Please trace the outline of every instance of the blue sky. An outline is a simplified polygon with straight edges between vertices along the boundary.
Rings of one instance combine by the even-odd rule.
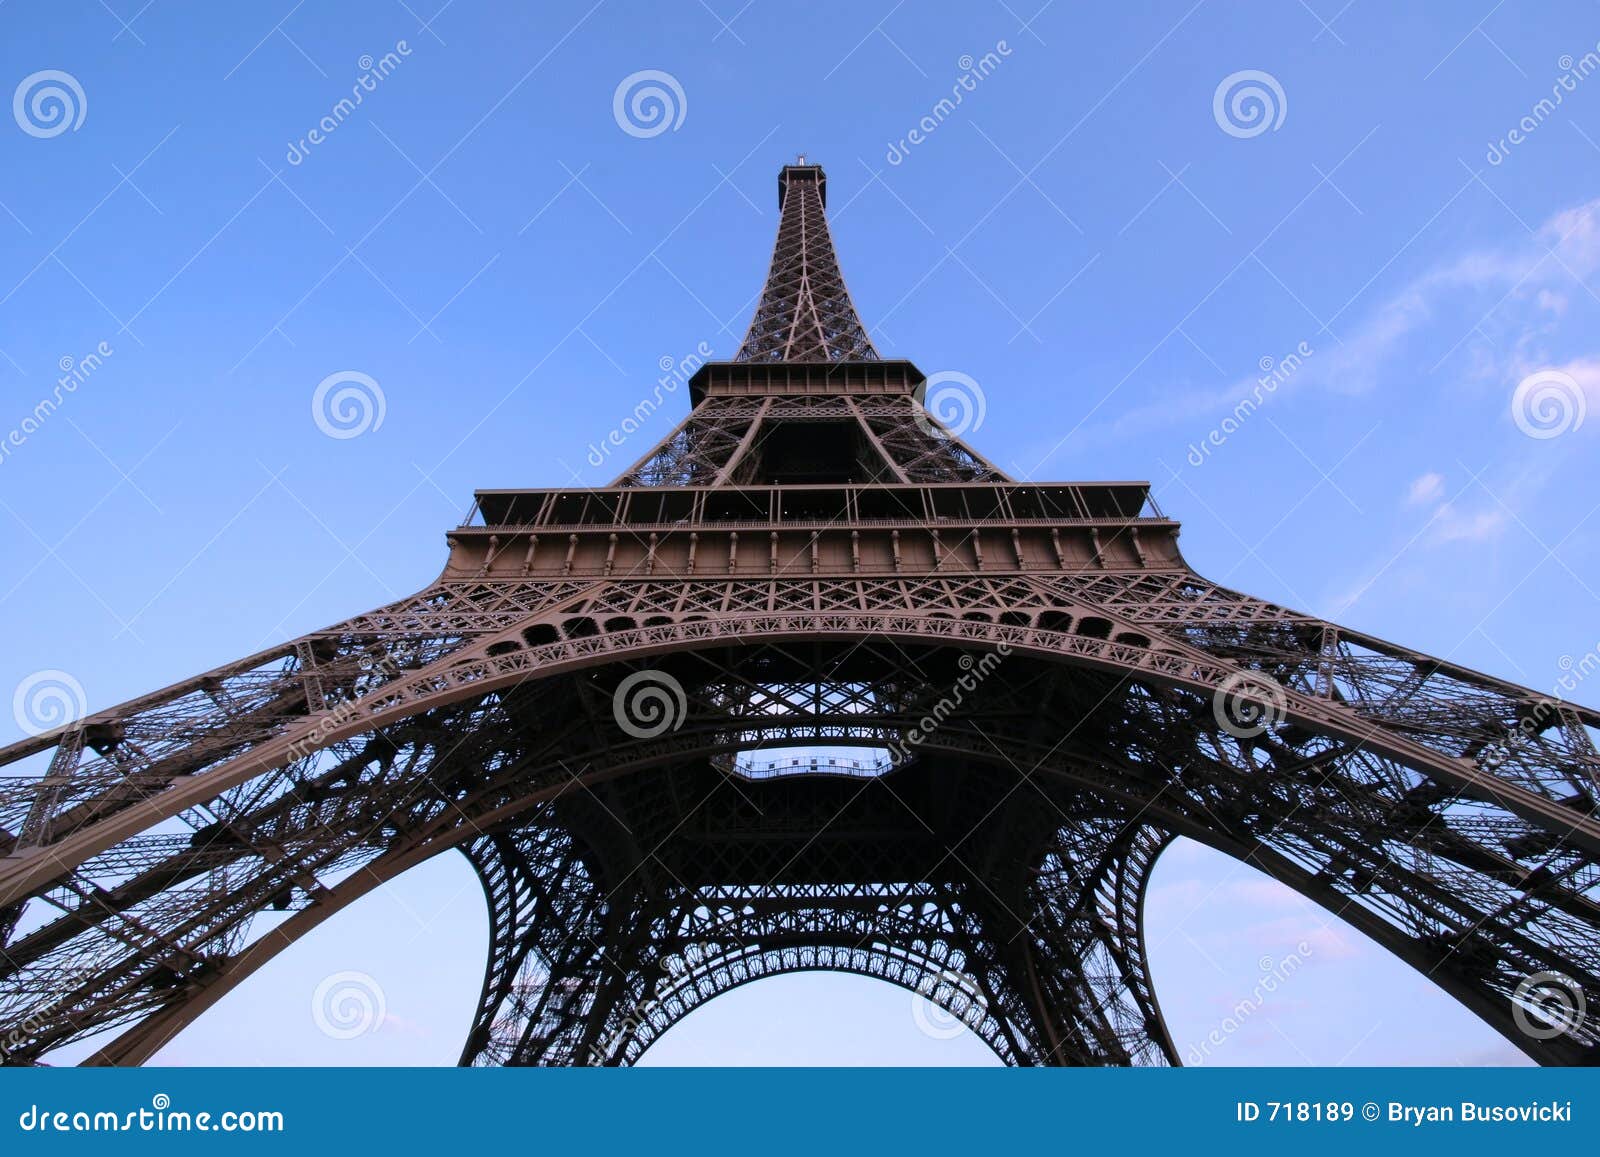
[[[777,167],[801,151],[827,167],[834,234],[856,303],[884,353],[977,381],[986,415],[968,439],[1017,477],[1149,480],[1205,576],[1544,690],[1600,643],[1593,463],[1599,405],[1600,77],[1583,71],[1600,38],[1595,5],[1305,3],[1025,4],[505,3],[374,0],[212,6],[12,0],[0,8],[0,77],[9,91],[44,69],[72,76],[75,129],[23,110],[0,127],[0,431],[21,433],[0,461],[0,602],[8,627],[0,689],[64,670],[98,709],[415,590],[433,578],[474,487],[607,482],[586,455],[652,389],[661,359],[737,347],[772,245]],[[1155,976],[1181,1048],[1201,1039],[1259,983],[1262,964],[1309,945],[1304,966],[1207,1063],[1515,1063],[1518,1053],[1418,977],[1294,897],[1209,852],[1180,844],[1159,865],[1149,913]],[[166,1062],[450,1063],[481,979],[482,902],[464,862],[433,862],[299,944],[166,1049]],[[809,976],[763,982],[706,1006],[663,1039],[649,1060],[982,1062],[982,1045],[922,1034],[905,993],[866,981]],[[336,1042],[316,1030],[308,1006],[319,980],[347,968],[381,981],[388,1017],[375,1034]],[[317,384],[350,370],[382,390],[383,422],[352,438],[327,437],[312,416]],[[626,76],[665,71],[681,89],[674,129],[624,132],[612,98]],[[291,163],[290,152],[387,52],[395,60],[349,116]],[[1214,100],[1225,77],[1268,73],[1269,127]],[[102,342],[109,352],[36,430],[21,420]],[[918,143],[898,147],[986,52],[998,61]],[[669,404],[627,449],[639,454],[681,416]],[[1226,427],[1248,395],[1260,406]]]

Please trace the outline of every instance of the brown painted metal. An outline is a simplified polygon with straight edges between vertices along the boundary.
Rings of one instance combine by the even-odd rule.
[[[1420,969],[1542,1063],[1593,1063],[1600,1038],[1593,1021],[1546,1040],[1519,1033],[1512,1010],[1524,976],[1560,971],[1600,1008],[1599,714],[1211,584],[1190,570],[1145,484],[1014,482],[923,410],[916,366],[879,358],[850,302],[827,231],[822,169],[801,164],[780,174],[781,223],[767,285],[738,358],[699,369],[684,422],[607,488],[481,491],[438,579],[419,594],[3,750],[0,784],[0,1025],[20,1026],[0,1045],[15,1062],[119,1025],[98,1063],[138,1064],[283,948],[371,888],[445,849],[461,848],[482,878],[492,920],[489,962],[463,1064],[626,1064],[706,998],[764,976],[815,969],[858,972],[926,993],[1014,1064],[1170,1064],[1182,1059],[1162,1020],[1142,944],[1141,903],[1155,855],[1180,833],[1239,857],[1318,902]],[[669,725],[647,735],[620,727],[614,694],[641,674],[682,694]],[[1271,727],[1241,727],[1233,711],[1240,688],[1278,717]],[[778,749],[860,747],[858,765]],[[258,915],[290,914],[267,935]]]

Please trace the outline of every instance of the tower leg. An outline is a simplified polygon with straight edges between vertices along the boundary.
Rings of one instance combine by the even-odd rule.
[[[491,944],[483,992],[460,1063],[464,1065],[577,1065],[603,1063],[597,1045],[609,1021],[636,996],[639,972],[629,947],[640,921],[634,893],[626,884],[609,896],[576,851],[571,836],[559,827],[537,826],[483,837],[466,850],[483,880],[491,914]]]

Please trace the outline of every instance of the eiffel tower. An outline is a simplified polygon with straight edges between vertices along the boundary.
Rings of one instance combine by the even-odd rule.
[[[929,409],[929,382],[911,362],[881,358],[849,298],[829,236],[824,170],[801,162],[779,173],[780,225],[766,286],[737,356],[694,369],[687,418],[608,487],[481,491],[438,579],[418,594],[0,750],[0,1029],[13,1064],[101,1033],[91,1064],[139,1064],[289,944],[409,867],[454,848],[480,875],[492,926],[485,978],[460,1061],[465,1065],[629,1064],[690,1009],[750,980],[812,969],[864,974],[922,993],[1014,1065],[1179,1064],[1146,959],[1141,909],[1156,856],[1179,834],[1222,850],[1308,897],[1424,973],[1540,1063],[1596,1063],[1600,1004],[1600,713],[1215,585],[1191,570],[1145,484],[1014,482]]]

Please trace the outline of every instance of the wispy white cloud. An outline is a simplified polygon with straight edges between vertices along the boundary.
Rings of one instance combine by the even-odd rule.
[[[1551,365],[1541,360],[1532,359],[1520,353],[1510,367],[1519,380],[1529,374],[1550,369],[1572,378],[1584,396],[1584,405],[1590,412],[1600,406],[1600,355],[1582,356]],[[1571,427],[1575,429],[1590,427],[1585,425]],[[1600,429],[1600,422],[1595,426]]]
[[[1444,477],[1436,472],[1428,472],[1415,479],[1410,486],[1406,499],[1406,505],[1415,506],[1430,502],[1440,496],[1444,489]]]
[[[1492,328],[1510,337],[1514,363],[1492,356],[1477,359],[1474,376],[1516,380],[1515,364],[1535,356],[1528,348],[1529,340],[1567,312],[1569,293],[1600,266],[1600,198],[1555,213],[1531,235],[1504,247],[1474,250],[1425,271],[1373,309],[1297,386],[1319,385],[1344,392],[1364,392],[1397,376],[1394,360],[1423,327],[1433,320],[1461,322],[1461,341],[1445,347],[1442,365],[1474,334]]]
[[[1535,303],[1540,309],[1558,316],[1564,315],[1569,305],[1569,298],[1564,294],[1548,289],[1540,289],[1535,298]]]
[[[1331,334],[1314,334],[1308,339],[1317,352],[1274,392],[1285,396],[1315,388],[1342,394],[1364,394],[1415,375],[1397,365],[1401,355],[1431,322],[1460,324],[1454,338],[1447,329],[1440,339],[1441,365],[1461,356],[1472,378],[1504,384],[1508,394],[1522,375],[1550,361],[1538,340],[1568,312],[1569,294],[1583,287],[1581,280],[1600,269],[1600,202],[1598,198],[1555,213],[1531,234],[1503,247],[1479,248],[1428,268],[1373,307],[1336,340]],[[1187,383],[1144,405],[1128,408],[1107,429],[1118,434],[1216,419],[1257,390],[1260,375],[1250,375],[1218,387],[1197,389]],[[1492,332],[1510,348],[1506,354],[1472,341],[1474,333]],[[1587,371],[1593,384],[1600,357],[1580,357],[1574,363]],[[1300,334],[1282,343],[1287,349]]]
[[[1474,510],[1464,510],[1446,501],[1435,510],[1428,541],[1438,544],[1463,541],[1485,541],[1498,536],[1510,522],[1510,513],[1503,508],[1485,507]]]

